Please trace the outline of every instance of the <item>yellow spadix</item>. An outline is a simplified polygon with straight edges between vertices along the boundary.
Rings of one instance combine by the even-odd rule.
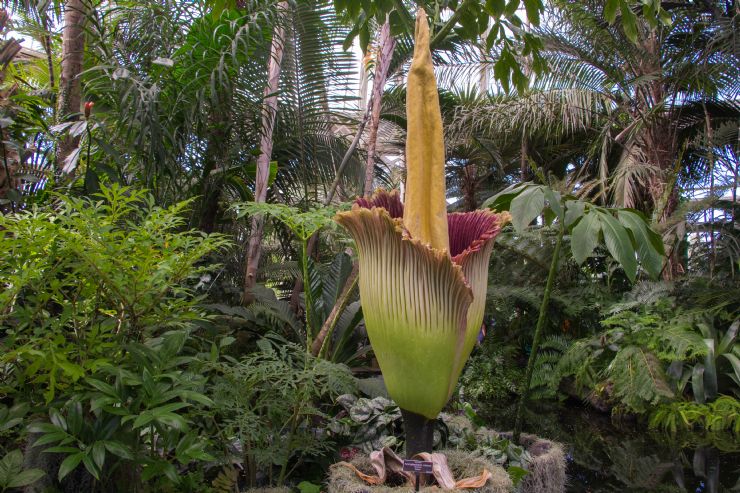
[[[423,9],[419,9],[416,20],[414,54],[407,81],[407,121],[406,166],[407,172],[403,224],[412,237],[436,249],[449,251],[449,245],[445,177],[445,153],[441,113],[430,48],[430,37],[426,14]]]

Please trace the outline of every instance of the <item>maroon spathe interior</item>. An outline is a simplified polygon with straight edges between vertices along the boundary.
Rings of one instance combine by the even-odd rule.
[[[448,214],[448,230],[450,246],[450,256],[455,257],[462,253],[467,249],[471,247],[476,240],[484,240],[490,238],[498,230],[498,216],[488,211],[482,210],[462,213],[452,213]]]
[[[448,214],[448,230],[450,246],[450,254],[453,258],[463,253],[466,249],[478,246],[473,244],[478,240],[484,241],[494,236],[498,230],[498,216],[486,210],[480,210],[469,212]],[[379,207],[385,209],[393,219],[403,217],[404,208],[397,190],[389,192],[381,189],[376,191],[370,198],[359,197],[355,202],[359,207],[368,208]]]
[[[377,207],[384,208],[389,214],[394,219],[403,217],[403,205],[400,199],[399,191],[395,190],[389,192],[382,189],[378,190],[369,198],[360,197],[356,199],[355,203],[361,207],[371,209],[369,208]]]

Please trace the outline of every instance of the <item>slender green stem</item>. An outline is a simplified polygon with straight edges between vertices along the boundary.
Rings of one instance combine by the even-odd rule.
[[[86,164],[89,169],[91,165],[90,159],[91,153],[91,148],[92,136],[89,124],[89,120],[88,122],[86,122],[87,143]]]
[[[452,15],[446,22],[439,31],[436,32],[430,41],[430,47],[433,48],[437,46],[441,42],[442,42],[449,32],[454,28],[463,12],[468,8],[468,5],[472,3],[472,0],[464,0],[461,5],[459,5]]]
[[[523,410],[529,395],[531,381],[544,325],[547,313],[551,293],[556,275],[562,242],[566,228],[563,220],[559,220],[560,226],[548,274],[545,290],[540,308],[538,320],[530,353],[526,370],[524,384],[517,409],[514,431],[514,442],[518,444],[520,437],[522,424]]]
[[[308,241],[302,239],[301,259],[303,276],[304,293],[305,303],[306,331],[307,345],[306,343],[307,353],[311,351],[313,336],[312,318],[313,316],[313,300],[310,283],[308,264],[309,259],[308,252]]]

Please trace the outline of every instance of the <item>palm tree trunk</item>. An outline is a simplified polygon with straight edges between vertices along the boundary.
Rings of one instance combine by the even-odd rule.
[[[387,19],[381,29],[379,37],[378,54],[373,82],[372,108],[371,110],[369,139],[367,146],[367,159],[365,180],[363,190],[366,196],[372,192],[376,155],[377,137],[380,119],[380,113],[382,102],[382,94],[386,82],[392,56],[395,45],[395,40],[391,37],[389,21]]]
[[[59,120],[78,119],[78,116],[69,117],[80,112],[81,104],[81,82],[80,75],[82,71],[85,43],[84,23],[86,18],[87,6],[84,0],[67,0],[64,9],[64,21],[62,35],[62,57],[59,81],[59,88],[57,104],[57,115]],[[67,161],[69,157],[79,144],[79,137],[64,136],[58,144],[56,155],[56,166],[58,170],[67,170]]]
[[[256,165],[255,192],[255,202],[263,204],[266,200],[271,156],[273,145],[273,130],[277,112],[278,98],[277,93],[279,85],[284,47],[284,15],[288,8],[288,2],[283,0],[278,5],[278,11],[282,13],[278,18],[278,22],[274,30],[268,63],[268,80],[264,92],[264,101],[262,107],[262,129],[263,133],[260,142],[260,152]],[[261,245],[263,237],[264,219],[261,215],[255,215],[252,220],[250,237],[248,246],[243,295],[243,303],[248,304],[253,301],[253,289],[256,283],[256,275],[261,254]]]

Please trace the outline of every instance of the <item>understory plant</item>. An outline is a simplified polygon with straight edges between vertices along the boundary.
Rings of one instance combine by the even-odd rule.
[[[183,230],[187,201],[167,208],[158,207],[146,192],[118,186],[102,187],[100,194],[87,199],[57,195],[55,205],[0,217],[0,244],[5,253],[0,260],[0,399],[15,406],[24,405],[30,410],[12,440],[28,442],[25,453],[44,469],[49,486],[74,472],[74,483],[90,485],[90,490],[139,491],[147,485],[180,484],[188,475],[180,471],[190,463],[212,459],[196,415],[213,404],[203,392],[209,377],[200,371],[201,360],[218,356],[218,345],[203,341],[198,332],[209,319],[193,289],[198,279],[214,267],[199,265],[200,258],[227,245],[222,238]]]
[[[649,413],[655,406],[686,399],[702,404],[724,394],[731,398],[739,392],[737,367],[734,363],[738,350],[735,340],[738,325],[734,323],[724,330],[717,328],[724,324],[721,317],[711,317],[707,311],[681,307],[675,297],[664,297],[651,303],[634,305],[626,304],[632,308],[618,311],[602,322],[605,330],[592,337],[575,341],[560,362],[554,375],[556,379],[573,378],[577,386],[584,392],[594,392],[618,409],[633,413]]]
[[[690,431],[701,430],[712,433],[728,431],[740,438],[740,401],[729,396],[720,396],[714,401],[707,404],[683,401],[666,404],[659,406],[651,413],[649,426],[674,434],[683,431]]]
[[[355,293],[357,285],[357,272],[351,257],[345,252],[337,253],[329,263],[323,264],[309,254],[311,240],[316,242],[321,231],[337,227],[331,219],[338,209],[331,207],[302,211],[298,208],[281,204],[256,203],[250,202],[233,205],[238,218],[247,215],[260,215],[273,218],[288,228],[300,243],[300,256],[298,264],[298,277],[302,280],[304,319],[302,324],[289,310],[289,303],[278,299],[271,288],[257,286],[254,291],[255,303],[238,311],[253,312],[264,306],[268,315],[274,315],[283,322],[287,322],[310,353],[332,361],[353,365],[363,359],[371,350],[363,333],[357,330],[363,319],[362,309]]]
[[[529,395],[551,296],[561,259],[561,250],[567,233],[571,236],[570,243],[573,259],[579,265],[592,255],[599,244],[604,244],[612,257],[622,268],[630,281],[634,283],[638,269],[638,260],[648,274],[655,277],[660,273],[663,263],[664,249],[661,237],[651,229],[645,217],[634,209],[610,209],[583,201],[569,193],[562,193],[550,186],[531,183],[523,183],[512,186],[488,200],[486,204],[494,210],[510,211],[514,228],[521,234],[537,217],[542,216],[545,222],[556,227],[557,237],[549,264],[549,268],[522,388],[514,431],[514,439],[518,444],[521,431],[523,411]]]
[[[211,368],[220,376],[214,379],[210,394],[216,404],[213,415],[220,424],[221,433],[229,446],[239,447],[238,460],[241,464],[248,484],[255,487],[258,483],[258,474],[262,485],[283,485],[288,478],[303,466],[329,453],[335,444],[327,435],[323,424],[329,417],[321,403],[331,403],[340,395],[356,391],[355,382],[348,368],[308,354],[303,347],[278,337],[268,337],[260,341],[258,350],[239,359],[226,356],[222,362],[214,363]]]
[[[523,373],[518,364],[517,358],[518,348],[507,344],[492,335],[485,338],[483,342],[470,359],[463,372],[460,379],[460,388],[463,399],[478,402],[494,403],[507,402],[514,396],[518,395]]]

